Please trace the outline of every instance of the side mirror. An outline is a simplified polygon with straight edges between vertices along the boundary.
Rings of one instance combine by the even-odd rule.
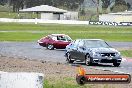
[[[85,50],[87,49],[83,46],[77,46],[81,49]]]

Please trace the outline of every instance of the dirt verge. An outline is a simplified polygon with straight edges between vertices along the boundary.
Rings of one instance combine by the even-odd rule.
[[[26,59],[26,60],[18,58],[9,57],[0,55],[0,71],[11,72],[36,72],[43,73],[45,75],[45,79],[46,79],[52,82],[52,81],[59,80],[63,81],[64,78],[70,78],[70,77],[74,79],[75,79],[76,73],[78,72],[77,68],[76,66],[72,66],[68,64],[57,63],[53,62],[41,61],[30,60]],[[132,88],[132,82],[129,84],[106,84],[108,85],[100,84],[87,84],[91,86],[90,88],[97,88],[97,87],[101,88],[105,88],[105,86],[107,86],[106,88]],[[114,72],[98,70],[89,68],[88,71],[89,74],[115,74]],[[77,83],[75,82],[77,81],[73,80],[73,83]]]

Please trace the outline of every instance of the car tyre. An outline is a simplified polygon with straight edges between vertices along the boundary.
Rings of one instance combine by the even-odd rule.
[[[87,54],[85,59],[85,63],[87,66],[92,65],[91,58],[89,54]]]
[[[73,63],[74,61],[75,60],[71,60],[71,56],[69,52],[67,54],[67,60],[65,60],[69,63]]]
[[[46,48],[50,50],[53,50],[54,49],[54,45],[52,44],[47,44]]]
[[[120,63],[115,62],[112,64],[116,67],[119,67]]]

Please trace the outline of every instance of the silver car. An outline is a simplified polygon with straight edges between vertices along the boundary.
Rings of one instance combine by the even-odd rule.
[[[66,46],[66,50],[65,55],[67,57],[66,61],[67,59],[67,62],[72,63],[75,61],[81,61],[81,62],[85,61],[85,64],[88,65],[92,65],[94,63],[113,63],[114,66],[118,67],[120,65],[122,60],[120,52],[108,45],[104,40],[100,39],[78,39],[74,41],[73,42]]]

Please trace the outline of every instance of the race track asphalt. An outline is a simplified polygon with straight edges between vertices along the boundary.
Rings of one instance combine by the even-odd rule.
[[[22,58],[29,59],[34,60],[32,59],[37,60],[51,61],[53,62],[66,63],[66,61],[64,55],[65,50],[63,49],[48,50],[45,48],[40,46],[35,42],[0,42],[0,54],[1,56],[5,56],[17,58],[19,58],[17,57]],[[132,73],[132,61],[126,60],[128,59],[123,58],[123,59],[122,63],[120,67],[114,67],[110,64],[100,64],[96,66],[86,66],[82,64],[84,67],[88,68],[92,68],[104,70],[108,70],[116,72],[125,73]],[[132,42],[108,42],[112,47],[117,48],[132,48]],[[75,62],[74,64],[76,64]]]

